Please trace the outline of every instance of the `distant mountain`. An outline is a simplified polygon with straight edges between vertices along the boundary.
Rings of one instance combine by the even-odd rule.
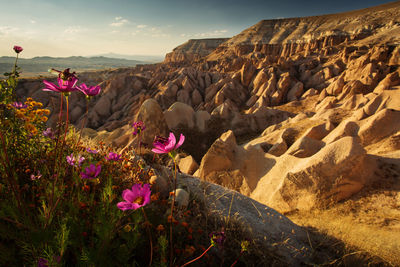
[[[162,55],[158,56],[150,55],[127,55],[112,53],[104,53],[106,54],[93,55],[93,57],[97,57],[101,56],[104,57],[122,59],[133,60],[137,60],[149,62],[154,63],[162,62],[164,60],[164,56]]]
[[[44,56],[42,57],[36,57],[29,59],[20,58],[18,61],[18,66],[21,67],[23,76],[34,76],[46,74],[49,68],[53,68],[61,70],[66,68],[70,68],[75,71],[92,70],[100,70],[112,68],[133,67],[139,64],[150,64],[154,62],[150,61],[131,60],[118,58],[113,58],[101,56],[91,57],[74,56],[68,57],[52,57]],[[10,72],[13,67],[15,59],[14,57],[4,57],[0,57],[0,75],[6,72]]]

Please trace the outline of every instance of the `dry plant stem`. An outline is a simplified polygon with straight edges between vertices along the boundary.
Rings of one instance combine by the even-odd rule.
[[[175,198],[177,183],[177,165],[175,159],[170,155],[174,162],[175,173],[174,178],[174,184],[173,199],[171,205],[171,213],[170,218],[171,216],[170,227],[170,266],[172,266],[173,256],[173,219],[173,211],[175,202]]]
[[[153,253],[153,249],[152,238],[149,225],[148,226],[147,222],[149,222],[147,218],[146,214],[143,207],[141,208],[143,212],[147,227],[146,228],[149,236],[150,246],[151,251],[150,252],[150,258],[149,265],[150,267],[152,263]]]
[[[53,181],[51,199],[51,205],[50,210],[47,215],[47,219],[45,224],[45,228],[46,228],[49,222],[51,213],[54,212],[55,209],[58,204],[59,200],[59,198],[55,204],[54,203],[54,196],[55,186],[58,180],[59,174],[55,172],[55,177]],[[57,162],[53,163],[59,167],[62,165],[61,162],[62,152],[64,148],[66,136],[68,128],[69,120],[69,111],[68,113],[69,106],[68,95],[65,95],[66,99],[66,108],[67,112],[66,119],[66,123],[64,132],[64,136],[60,151],[60,157],[58,161],[58,165]],[[59,94],[61,95],[61,101],[59,118],[59,122],[61,122],[62,118],[62,112],[63,94]],[[60,136],[59,134],[60,132],[59,130],[56,147],[56,152],[57,150],[57,146],[59,142]],[[58,157],[58,153],[56,153],[56,160]]]
[[[242,250],[239,255],[233,263],[232,263],[231,267],[235,266],[239,259],[242,255],[244,251]]]
[[[182,267],[186,266],[198,260],[204,256],[213,246],[212,243],[201,255],[194,259],[188,262],[181,266]]]

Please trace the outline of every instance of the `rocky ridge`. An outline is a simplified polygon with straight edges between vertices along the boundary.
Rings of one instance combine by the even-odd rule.
[[[190,39],[185,43],[175,48],[174,48],[172,52],[166,54],[164,63],[181,62],[187,62],[187,63],[196,61],[209,54],[217,48],[221,44],[230,38],[211,38],[209,39]]]

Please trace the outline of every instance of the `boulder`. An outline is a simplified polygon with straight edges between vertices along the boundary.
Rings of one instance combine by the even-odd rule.
[[[188,128],[193,128],[195,125],[195,113],[192,107],[184,103],[178,102],[176,102],[170,106],[164,113],[165,120],[169,129],[177,129],[178,126],[182,126]]]
[[[181,172],[191,175],[197,170],[199,166],[196,162],[193,157],[189,155],[189,156],[186,157],[180,160],[179,164],[179,168]]]
[[[382,109],[382,110],[366,119],[360,122],[360,128],[358,132],[361,139],[362,145],[367,146],[380,141],[380,140],[393,134],[400,130],[400,111],[391,109]]]
[[[335,96],[341,93],[342,90],[344,85],[345,85],[344,78],[344,76],[342,75],[330,84],[329,85],[326,89],[326,90],[329,95],[335,95]]]
[[[188,206],[189,202],[189,193],[185,190],[181,188],[178,188],[174,191],[175,195],[175,205],[177,205],[179,209],[184,209]],[[169,197],[172,198],[172,197],[173,196]]]
[[[202,181],[198,179],[186,176],[180,179],[182,185],[186,187],[190,194],[202,200],[210,214],[222,224],[229,218],[233,219],[242,225],[245,232],[252,241],[261,246],[260,249],[274,252],[275,264],[285,266],[300,266],[307,262],[311,259],[311,249],[307,240],[307,232],[302,228],[293,223],[286,217],[275,210],[264,205],[252,199],[237,193],[237,192],[215,184]]]
[[[191,105],[191,100],[189,92],[186,90],[179,90],[177,93],[177,101],[180,102],[190,105]]]
[[[312,138],[316,140],[321,140],[327,135],[335,128],[333,124],[330,122],[326,122],[322,123],[312,127],[306,131],[302,136]]]
[[[288,147],[287,146],[286,142],[282,139],[281,139],[271,147],[268,151],[269,154],[273,155],[278,157],[282,155],[286,152]]]
[[[400,84],[400,79],[399,74],[397,71],[387,75],[384,79],[382,79],[374,90],[374,93],[378,93],[377,94],[382,92],[385,90],[387,90],[393,86],[398,85]]]
[[[203,102],[203,99],[200,93],[196,88],[192,93],[191,101],[194,106],[196,106]]]
[[[343,121],[322,140],[323,141],[327,144],[332,143],[346,136],[348,136],[357,137],[358,135],[359,126],[356,122],[347,120],[346,120],[344,121]]]
[[[301,97],[301,99],[304,99],[311,96],[318,95],[319,92],[317,92],[319,91],[313,88],[311,88],[305,92],[304,93]]]
[[[371,158],[366,156],[366,152],[356,137],[345,137],[322,148],[319,152],[308,158],[297,158],[288,154],[283,155],[271,170],[259,180],[256,189],[252,192],[251,197],[256,200],[272,207],[281,212],[289,212],[297,209],[302,210],[309,210],[315,207],[323,207],[335,202],[345,199],[358,192],[364,185],[370,181],[375,167],[375,163]]]
[[[136,121],[143,121],[146,127],[146,130],[142,132],[141,141],[149,145],[153,143],[155,136],[162,136],[166,137],[168,133],[168,126],[165,119],[164,115],[160,106],[154,99],[148,99],[143,102],[140,108],[136,117]]]
[[[262,69],[256,76],[253,81],[252,83],[253,87],[253,93],[257,92],[257,91],[260,87],[260,86],[264,84],[268,81],[269,77],[268,78],[268,73],[267,69]]]
[[[302,82],[298,82],[293,85],[293,86],[289,91],[287,95],[287,100],[289,101],[293,101],[298,100],[303,93],[303,84]]]
[[[289,154],[294,156],[298,158],[304,158],[309,157],[313,155],[318,152],[321,148],[325,146],[325,143],[321,141],[305,136],[304,136],[296,140],[296,141],[286,152],[285,154]]]
[[[256,68],[254,67],[252,63],[248,62],[247,62],[243,64],[242,68],[240,74],[241,72],[241,83],[245,86],[249,86],[250,83],[252,79],[255,72],[256,72]]]
[[[217,171],[222,171],[231,169],[233,167],[233,163],[235,159],[235,150],[237,146],[235,137],[232,131],[227,131],[218,138],[211,146],[207,152],[202,159],[199,169],[200,170],[199,175],[202,179],[207,180],[207,176],[212,172]]]
[[[195,113],[195,117],[196,125],[197,129],[201,131],[201,132],[205,132],[207,129],[206,130],[207,122],[210,120],[211,116],[208,112],[203,110],[200,110]]]

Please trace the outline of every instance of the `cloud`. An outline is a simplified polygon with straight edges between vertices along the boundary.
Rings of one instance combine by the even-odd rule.
[[[124,17],[115,17],[114,22],[111,23],[110,26],[115,27],[120,27],[129,23],[129,20],[125,19],[122,18]]]
[[[19,29],[19,28],[8,26],[0,26],[0,36],[7,36],[13,33],[18,31]]]
[[[36,21],[32,19],[30,21],[31,24],[36,24]]]
[[[85,29],[80,26],[69,26],[71,27],[67,27],[64,31],[64,33],[69,34],[73,34],[81,32],[85,30]]]
[[[222,30],[215,30],[211,32],[207,32],[194,34],[194,36],[199,37],[208,37],[221,36],[226,35],[224,34],[228,32],[229,31],[224,29]],[[189,36],[191,35],[187,35],[185,36]]]
[[[136,28],[143,29],[147,27],[147,25],[141,24],[136,26],[138,27]]]

